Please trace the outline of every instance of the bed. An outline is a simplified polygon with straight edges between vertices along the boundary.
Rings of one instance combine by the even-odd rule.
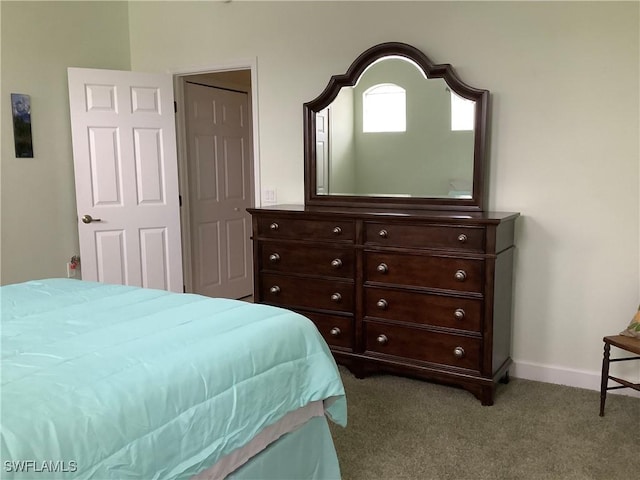
[[[2,320],[1,439],[2,478],[125,479],[339,479],[339,467],[327,420],[346,426],[346,398],[337,368],[325,342],[311,321],[287,309],[232,300],[68,279],[48,279],[4,286],[0,288]]]

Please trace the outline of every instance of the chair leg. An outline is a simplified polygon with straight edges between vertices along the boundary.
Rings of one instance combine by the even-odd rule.
[[[600,394],[600,411],[599,415],[604,417],[605,404],[607,392],[609,371],[610,355],[610,345],[607,341],[604,344],[604,351],[602,365],[601,391]]]

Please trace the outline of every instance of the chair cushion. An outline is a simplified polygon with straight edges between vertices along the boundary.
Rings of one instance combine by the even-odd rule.
[[[638,338],[640,338],[640,306],[638,310],[632,319],[630,324],[628,326],[624,331],[620,332],[620,335],[628,336]]]

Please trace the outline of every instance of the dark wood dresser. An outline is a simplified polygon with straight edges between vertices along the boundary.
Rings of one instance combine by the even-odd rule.
[[[471,392],[485,405],[493,405],[496,382],[508,380],[510,359],[514,228],[518,213],[465,212],[349,207],[311,207],[297,204],[252,209],[255,301],[294,309],[313,320],[331,348],[338,363],[344,364],[358,377],[378,372],[401,374],[459,386]]]
[[[512,303],[515,224],[519,214],[486,212],[485,172],[488,159],[490,92],[462,82],[450,64],[434,64],[420,49],[402,42],[385,42],[361,52],[344,74],[333,75],[321,95],[303,105],[304,165],[304,205],[285,205],[248,209],[252,215],[255,301],[293,309],[313,320],[328,343],[337,361],[360,377],[379,372],[405,375],[462,387],[475,395],[485,405],[493,405],[497,382],[507,380],[511,359]],[[377,110],[375,96],[390,94],[395,110]],[[464,109],[453,108],[462,101]]]

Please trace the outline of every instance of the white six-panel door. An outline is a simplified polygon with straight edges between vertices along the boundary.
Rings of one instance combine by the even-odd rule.
[[[248,113],[248,94],[186,82],[185,87],[187,157],[189,184],[189,203],[191,231],[192,289],[194,293],[215,297],[240,298],[253,293],[252,255],[251,250],[251,220],[246,208],[251,207],[251,119]]]
[[[111,283],[162,289],[179,292],[183,291],[178,180],[172,79],[170,75],[107,70],[68,68],[68,75],[79,236],[83,279]]]

